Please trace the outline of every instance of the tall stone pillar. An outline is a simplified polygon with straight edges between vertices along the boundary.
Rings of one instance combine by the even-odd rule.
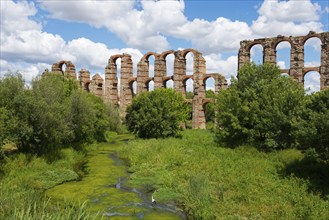
[[[289,71],[289,75],[298,82],[303,84],[303,78],[304,58],[304,46],[301,37],[294,37],[296,38],[292,38],[293,46],[292,44],[290,60],[291,66]]]
[[[329,89],[329,32],[326,32],[321,34],[322,41],[321,52],[321,57],[320,76],[320,90]]]
[[[89,92],[90,91],[89,87],[90,81],[90,73],[89,71],[85,69],[82,69],[80,70],[78,75],[80,88],[82,88],[84,90]]]
[[[193,128],[205,129],[206,127],[205,110],[204,111],[203,101],[206,97],[205,85],[204,84],[203,80],[206,73],[206,62],[202,55],[202,53],[198,52],[197,51],[194,55],[194,63],[193,80],[194,94],[192,104],[193,108],[192,127]]]
[[[240,43],[240,47],[238,55],[238,70],[242,68],[241,67],[245,64],[250,62],[250,52],[247,46],[248,41],[241,41]]]
[[[114,105],[118,106],[119,103],[117,102],[119,101],[118,96],[118,86],[117,69],[116,60],[119,58],[121,58],[121,55],[114,55],[112,56],[111,56],[105,69],[105,100],[110,102]]]
[[[264,63],[276,64],[276,51],[273,45],[273,39],[267,39],[265,40],[264,49],[264,59],[263,57]]]
[[[103,97],[103,89],[104,81],[102,77],[98,74],[95,74],[92,78],[90,85],[90,92],[94,93],[96,96]]]
[[[121,60],[121,72],[120,91],[120,113],[121,117],[124,117],[126,113],[126,109],[128,105],[130,105],[132,101],[133,93],[131,90],[129,83],[129,79],[133,77],[133,63],[131,57],[131,55],[127,54],[123,54]]]
[[[146,59],[141,59],[138,64],[137,67],[137,81],[136,79],[137,84],[136,95],[137,95],[143,92],[147,92],[147,88],[146,83],[148,79],[149,75],[149,61]]]
[[[174,88],[177,92],[182,92],[180,93],[185,94],[184,85],[183,81],[186,74],[186,61],[185,57],[182,56],[181,51],[177,51],[175,52],[174,67],[174,74],[173,78]]]
[[[158,56],[155,58],[154,67],[154,89],[161,88],[163,87],[163,77],[167,76],[166,75],[166,62],[165,58],[161,57],[162,56]]]

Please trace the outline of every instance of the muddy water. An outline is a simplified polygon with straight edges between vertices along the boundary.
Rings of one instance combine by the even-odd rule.
[[[117,136],[114,142],[98,145],[96,149],[88,151],[88,173],[81,181],[75,182],[68,182],[57,186],[47,191],[46,195],[60,200],[62,199],[69,200],[77,204],[81,203],[87,200],[89,202],[91,211],[98,212],[106,219],[167,219],[185,219],[185,215],[172,206],[164,204],[159,204],[153,205],[151,202],[151,194],[145,193],[142,189],[132,188],[126,185],[130,175],[126,172],[127,168],[122,160],[116,156],[116,152],[124,143],[127,137],[123,136]]]

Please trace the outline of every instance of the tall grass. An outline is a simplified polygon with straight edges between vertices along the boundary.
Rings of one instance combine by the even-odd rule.
[[[329,219],[329,202],[323,199],[315,192],[310,191],[310,182],[306,179],[300,178],[293,174],[284,172],[286,168],[303,160],[303,154],[296,150],[287,150],[274,153],[265,153],[251,147],[242,147],[235,149],[222,148],[215,145],[213,135],[207,131],[193,130],[184,132],[182,139],[162,139],[140,140],[129,142],[120,152],[120,156],[129,162],[131,174],[130,185],[141,185],[149,191],[154,191],[154,195],[159,203],[173,201],[187,212],[188,216],[199,219],[239,219],[243,218],[280,219]]]
[[[61,158],[49,164],[45,158],[24,154],[13,155],[5,158],[1,167],[3,174],[0,181],[0,219],[92,219],[92,215],[87,212],[84,204],[77,206],[68,202],[60,203],[48,199],[43,194],[45,190],[67,181],[78,180],[81,176],[83,172],[85,162],[84,155],[71,149],[66,149],[61,151]]]

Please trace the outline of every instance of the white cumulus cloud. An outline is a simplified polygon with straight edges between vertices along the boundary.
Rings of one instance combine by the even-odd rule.
[[[253,23],[251,27],[255,34],[267,37],[279,35],[291,35],[295,36],[307,34],[310,30],[319,32],[322,31],[323,26],[321,22],[319,22],[320,16],[321,7],[317,3],[313,3],[309,0],[298,1],[296,0],[287,1],[271,0],[265,0],[261,6],[258,11],[259,16]]]

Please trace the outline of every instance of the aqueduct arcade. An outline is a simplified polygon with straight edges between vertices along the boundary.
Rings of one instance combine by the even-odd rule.
[[[217,73],[206,74],[206,61],[199,51],[192,49],[187,49],[180,51],[175,51],[171,50],[159,54],[152,52],[145,54],[141,59],[137,65],[137,77],[133,73],[133,63],[130,55],[125,53],[111,56],[105,69],[105,80],[98,74],[94,75],[90,80],[90,72],[84,69],[80,70],[78,76],[81,88],[94,93],[107,101],[119,106],[121,116],[124,116],[127,106],[131,103],[134,96],[144,92],[150,91],[150,82],[154,82],[154,89],[159,88],[166,88],[166,82],[172,80],[174,89],[185,96],[187,91],[187,80],[193,79],[193,96],[192,100],[187,100],[187,102],[192,104],[193,113],[192,114],[192,128],[206,128],[205,109],[205,105],[213,100],[206,98],[206,81],[211,77],[214,81],[214,92],[217,93],[221,90],[227,88],[227,82],[223,76]],[[73,64],[68,61],[61,61],[52,65],[52,72],[60,73],[75,78],[75,69]],[[166,65],[166,57],[171,54],[174,55],[174,60],[173,75],[168,77]],[[193,53],[193,74],[187,76],[186,57],[188,53]],[[149,76],[150,63],[149,60],[150,56],[154,56],[154,76]],[[121,76],[119,82],[117,60],[121,59]],[[62,70],[63,64],[66,64],[66,69]],[[136,90],[133,89],[135,83]]]
[[[213,100],[206,98],[206,81],[211,77],[214,81],[214,90],[216,95],[221,90],[227,88],[227,82],[223,76],[217,73],[206,73],[206,62],[203,56],[199,51],[192,49],[186,49],[177,51],[170,50],[160,54],[152,52],[146,53],[137,64],[137,77],[133,73],[133,64],[131,55],[127,54],[119,54],[111,56],[105,69],[105,80],[98,74],[94,75],[90,80],[90,72],[85,69],[80,70],[78,76],[80,87],[101,97],[106,101],[111,102],[119,107],[121,116],[124,116],[127,106],[131,103],[134,96],[144,92],[150,91],[150,83],[153,83],[154,89],[163,87],[167,88],[167,82],[172,81],[175,90],[185,95],[187,90],[187,80],[193,80],[193,98],[185,101],[192,104],[193,113],[192,116],[192,128],[206,128],[205,109],[205,105]],[[277,64],[277,45],[283,42],[287,42],[291,45],[290,56],[290,64],[289,69],[281,69],[281,72],[287,74],[298,82],[303,84],[305,75],[311,71],[317,71],[320,75],[320,90],[329,88],[329,32],[317,33],[311,31],[307,36],[290,37],[280,35],[276,37],[241,41],[238,56],[238,69],[251,60],[251,56],[250,51],[253,46],[260,44],[263,48],[263,63],[268,63]],[[304,46],[306,41],[311,38],[318,38],[321,42],[321,56],[320,65],[309,67],[304,65]],[[52,65],[52,72],[65,75],[70,77],[76,79],[75,66],[69,61],[61,61]],[[187,60],[186,58],[189,53],[193,54],[193,74],[187,74]],[[167,58],[169,55],[174,56],[173,75],[168,74],[167,66]],[[150,59],[151,55],[154,59],[154,74],[150,77]],[[121,65],[120,78],[119,77],[117,64],[120,60]],[[64,65],[67,67],[63,70]]]
[[[263,63],[269,63],[276,64],[277,56],[277,45],[282,42],[287,42],[291,45],[290,56],[290,69],[281,69],[281,73],[286,73],[297,81],[303,84],[305,75],[311,71],[317,71],[320,75],[320,89],[322,90],[329,87],[329,32],[317,33],[310,31],[308,35],[304,36],[300,36],[294,37],[290,36],[288,37],[280,35],[276,37],[241,41],[240,44],[240,48],[238,56],[238,68],[240,69],[245,63],[249,63],[251,56],[250,51],[253,46],[257,45],[261,45],[263,48]],[[320,66],[315,66],[309,67],[305,66],[304,58],[305,56],[304,50],[306,41],[312,38],[318,38],[321,42],[321,49]]]

